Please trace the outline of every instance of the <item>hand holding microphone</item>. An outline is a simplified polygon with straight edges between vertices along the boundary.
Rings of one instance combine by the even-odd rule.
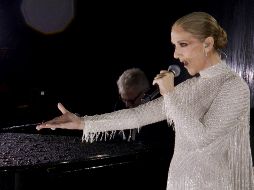
[[[157,74],[153,81],[153,85],[157,85],[157,87],[159,91],[160,94],[163,95],[169,92],[170,90],[171,92],[174,87],[174,76],[173,72],[170,72],[165,70],[161,70],[159,74]]]
[[[146,93],[142,99],[142,103],[145,103],[154,99],[160,92],[161,96],[170,91],[174,88],[174,77],[178,77],[180,74],[180,67],[177,65],[170,65],[168,68],[168,70],[163,70],[157,75],[156,76],[153,81],[153,85],[154,85],[156,89],[151,92]]]

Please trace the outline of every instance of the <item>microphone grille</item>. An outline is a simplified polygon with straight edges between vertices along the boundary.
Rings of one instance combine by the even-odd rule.
[[[181,70],[179,66],[177,65],[171,65],[168,67],[168,71],[173,71],[176,78],[177,77],[180,75]]]

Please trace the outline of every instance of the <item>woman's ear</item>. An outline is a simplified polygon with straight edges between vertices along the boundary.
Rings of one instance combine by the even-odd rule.
[[[204,48],[210,48],[211,49],[213,47],[214,43],[214,38],[212,37],[207,37],[204,41]]]

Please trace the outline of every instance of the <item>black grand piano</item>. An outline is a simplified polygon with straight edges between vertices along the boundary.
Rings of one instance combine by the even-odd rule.
[[[72,132],[59,129],[54,131],[45,129],[39,132],[35,130],[35,126],[31,125],[23,128],[2,128],[0,135],[0,190],[24,190],[37,189],[35,190],[46,189],[91,189],[91,190],[108,189],[114,190],[119,189],[126,189],[139,190],[146,189],[161,190],[165,189],[169,164],[173,150],[172,144],[161,136],[153,140],[149,140],[143,137],[134,141],[125,141],[121,139],[117,139],[105,141],[100,141],[92,143],[82,143],[81,138],[82,132]],[[168,129],[162,129],[163,137],[167,136]],[[147,130],[153,133],[153,126],[146,126]],[[144,134],[148,133],[142,129]]]

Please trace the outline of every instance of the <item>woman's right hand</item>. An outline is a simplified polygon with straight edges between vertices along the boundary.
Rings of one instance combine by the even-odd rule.
[[[58,108],[62,113],[62,115],[53,119],[36,126],[36,130],[40,130],[44,128],[50,128],[53,130],[57,128],[66,129],[72,129],[83,130],[84,126],[84,122],[82,118],[78,116],[73,113],[69,112],[61,103],[58,103]]]
[[[174,74],[172,72],[165,70],[161,70],[159,74],[157,74],[153,81],[153,85],[157,84],[158,85],[160,90],[160,94],[163,95],[173,90],[174,88]]]

